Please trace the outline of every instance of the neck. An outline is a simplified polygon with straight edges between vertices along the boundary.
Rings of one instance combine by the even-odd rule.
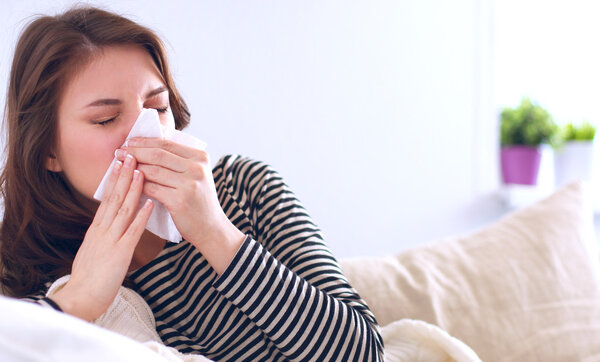
[[[132,259],[129,270],[130,272],[138,269],[147,264],[155,258],[165,246],[166,240],[163,239],[145,229],[134,251]]]

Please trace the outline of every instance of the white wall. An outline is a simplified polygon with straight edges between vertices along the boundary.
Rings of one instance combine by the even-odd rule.
[[[265,161],[279,170],[316,221],[337,256],[375,255],[402,250],[432,239],[473,229],[497,217],[501,206],[494,193],[498,185],[496,119],[492,104],[492,17],[491,0],[355,1],[235,1],[170,2],[150,1],[108,1],[98,2],[153,28],[169,43],[177,83],[192,111],[190,132],[207,141],[214,162],[225,153],[238,153]],[[0,74],[5,85],[12,48],[24,18],[34,13],[55,13],[71,2],[5,1],[0,18]]]
[[[495,68],[494,77],[496,103],[501,106],[517,106],[522,96],[528,96],[538,101],[551,112],[559,123],[587,120],[600,126],[600,109],[597,105],[600,97],[600,48],[597,43],[600,32],[600,2],[593,0],[552,1],[542,0],[503,0],[495,2]]]

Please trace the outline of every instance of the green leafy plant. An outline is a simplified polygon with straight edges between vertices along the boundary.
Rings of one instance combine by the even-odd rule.
[[[568,141],[591,141],[594,139],[596,131],[596,127],[587,121],[583,121],[581,124],[577,125],[571,122],[562,127],[560,131],[561,140],[565,142]]]
[[[543,108],[529,99],[525,97],[517,108],[504,108],[501,114],[501,125],[500,133],[502,146],[522,145],[535,147],[543,143],[548,143],[554,145],[557,143],[558,129],[550,114]]]

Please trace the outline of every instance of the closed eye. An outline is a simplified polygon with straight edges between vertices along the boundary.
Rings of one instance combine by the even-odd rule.
[[[113,118],[102,121],[95,122],[93,123],[101,126],[104,126],[112,122],[117,118],[115,117]]]
[[[116,116],[112,118],[106,120],[93,122],[93,123],[101,126],[105,126],[110,123],[116,120],[117,117]],[[169,107],[170,106],[164,106],[166,107],[158,108],[154,108],[160,113],[165,113],[168,111]]]

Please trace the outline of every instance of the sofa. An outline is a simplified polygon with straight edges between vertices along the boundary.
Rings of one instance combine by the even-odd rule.
[[[367,302],[380,323],[388,361],[600,361],[600,265],[588,185],[576,181],[544,200],[509,214],[492,224],[470,233],[435,241],[416,248],[385,256],[342,259],[340,263],[349,281]],[[163,345],[153,329],[153,316],[144,301],[132,291],[123,287],[109,311],[93,324],[29,303],[0,296],[0,360],[173,361],[205,361],[202,356],[184,355]]]

